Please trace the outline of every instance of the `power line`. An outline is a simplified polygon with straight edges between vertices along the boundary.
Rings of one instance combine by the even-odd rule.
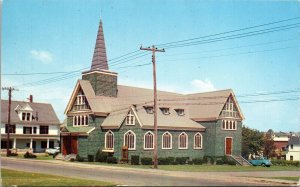
[[[209,37],[222,35],[232,33],[251,29],[265,26],[270,25],[276,24],[284,22],[288,22],[288,21],[300,19],[300,17],[293,17],[295,18],[291,18],[277,21],[273,22],[266,23],[249,27],[246,27],[239,29],[228,31],[223,32],[209,35],[198,37],[182,40],[165,43],[155,45],[157,46],[160,46],[172,44],[183,42],[194,40],[205,38]]]

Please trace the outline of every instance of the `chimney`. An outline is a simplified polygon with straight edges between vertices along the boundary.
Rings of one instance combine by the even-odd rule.
[[[29,102],[32,103],[33,103],[33,95],[30,95],[29,98]]]

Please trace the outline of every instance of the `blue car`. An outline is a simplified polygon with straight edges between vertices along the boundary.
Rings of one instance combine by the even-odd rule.
[[[270,167],[272,164],[270,160],[269,160],[264,157],[261,157],[256,159],[250,160],[249,161],[253,166],[257,166]]]

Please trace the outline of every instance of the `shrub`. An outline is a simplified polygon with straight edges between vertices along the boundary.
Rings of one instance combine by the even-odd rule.
[[[175,161],[175,157],[168,157],[166,158],[167,164],[173,164]]]
[[[194,164],[197,165],[201,165],[203,162],[204,161],[200,158],[194,158],[193,161]]]
[[[79,156],[80,155],[76,155],[76,160],[79,162],[83,162],[84,160],[84,158]]]
[[[230,165],[236,165],[236,162],[232,160],[228,160],[227,164]]]
[[[176,157],[176,162],[178,162],[178,164],[182,164],[180,165],[186,164],[186,163],[188,159],[187,157]]]
[[[101,150],[97,150],[99,151],[97,152],[95,157],[95,161],[100,162],[107,162],[108,153],[106,152],[102,152]]]
[[[214,157],[210,157],[210,163],[213,165],[215,161]]]
[[[15,152],[13,152],[9,154],[11,155],[9,156],[17,156],[19,155]]]
[[[112,163],[117,164],[118,162],[117,158],[112,156],[108,156],[110,157],[107,157],[107,163]]]
[[[57,152],[53,154],[53,158],[54,158],[60,153]]]
[[[208,159],[209,157],[205,155],[204,157],[203,155],[203,163],[208,163]]]
[[[169,165],[170,164],[168,159],[165,157],[161,157],[163,158],[158,158],[158,164],[161,165]]]
[[[216,165],[223,165],[224,163],[224,161],[222,160],[217,160],[216,163]]]
[[[88,161],[90,162],[94,162],[94,155],[88,155]]]
[[[226,155],[225,154],[222,158],[223,163],[226,164],[227,164],[229,160],[228,159]]]
[[[76,159],[72,158],[71,157],[70,162],[74,162],[75,160]]]
[[[132,155],[131,158],[131,165],[139,165],[139,156],[137,155]]]
[[[300,166],[300,162],[298,161],[283,160],[273,160],[270,162],[274,165],[289,166],[295,166],[299,167]]]
[[[37,156],[31,153],[29,153],[28,151],[24,154],[24,158],[36,158]]]
[[[148,157],[142,157],[141,160],[141,164],[144,165],[152,165],[152,158]]]
[[[193,165],[193,161],[190,161],[189,159],[188,164],[189,165]]]

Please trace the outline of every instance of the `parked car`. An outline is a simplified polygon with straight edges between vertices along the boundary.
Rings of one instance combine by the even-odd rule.
[[[267,159],[264,157],[260,157],[260,158],[249,160],[249,161],[253,166],[257,166],[270,167],[272,165],[271,161]]]
[[[44,151],[50,155],[54,155],[55,153],[59,153],[60,151],[60,147],[56,147],[52,148],[49,148]]]

